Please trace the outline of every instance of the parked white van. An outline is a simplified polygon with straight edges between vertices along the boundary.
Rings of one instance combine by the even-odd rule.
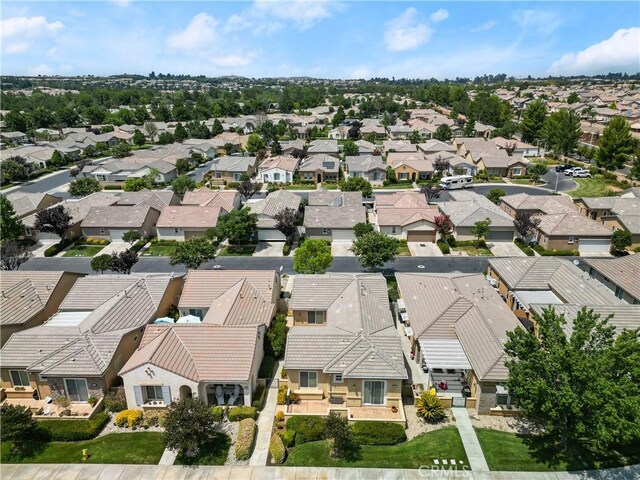
[[[457,176],[442,177],[440,187],[445,190],[460,189],[468,188],[473,186],[473,176],[469,175],[461,175]]]

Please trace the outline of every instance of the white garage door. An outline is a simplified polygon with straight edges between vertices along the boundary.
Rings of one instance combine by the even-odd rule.
[[[123,235],[129,230],[110,230],[109,232],[111,241],[121,241]]]
[[[284,235],[279,231],[275,229],[259,229],[258,234],[258,239],[261,241],[285,241],[286,239]]]
[[[609,252],[610,246],[610,241],[607,239],[579,239],[578,248],[581,255],[587,255],[590,253],[605,253]]]
[[[351,241],[355,240],[355,236],[353,230],[349,229],[332,229],[332,241]]]

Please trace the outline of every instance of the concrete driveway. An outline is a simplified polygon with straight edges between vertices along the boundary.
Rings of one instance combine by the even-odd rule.
[[[253,256],[262,257],[283,257],[282,250],[285,242],[276,242],[260,241],[257,245]]]
[[[98,254],[99,255],[107,254],[111,255],[113,253],[119,253],[128,249],[132,246],[124,241],[113,241],[104,247]]]
[[[499,257],[521,257],[526,255],[515,243],[511,242],[496,242],[494,243],[487,243],[490,249],[494,256]]]
[[[333,241],[331,244],[331,251],[333,257],[352,257],[356,255],[351,251],[352,241]]]
[[[431,242],[409,242],[407,244],[412,256],[427,257],[425,256],[442,257],[443,254],[439,248],[435,243]]]
[[[49,239],[44,239],[39,241],[29,248],[33,253],[34,257],[44,257],[45,250],[59,242],[59,240]]]

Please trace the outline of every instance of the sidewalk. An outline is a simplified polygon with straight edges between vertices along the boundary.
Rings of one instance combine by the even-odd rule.
[[[472,470],[476,472],[488,472],[489,468],[470,420],[467,409],[462,407],[454,407],[451,409],[455,418],[457,427],[460,435]]]
[[[165,448],[165,449],[158,464],[159,465],[173,465],[177,456],[177,452]]]
[[[254,450],[249,462],[250,465],[261,466],[266,465],[268,456],[269,447],[273,425],[274,418],[277,406],[278,388],[278,380],[280,377],[283,365],[283,361],[277,361],[274,376],[268,390],[264,408],[260,413],[257,424],[258,430]]]

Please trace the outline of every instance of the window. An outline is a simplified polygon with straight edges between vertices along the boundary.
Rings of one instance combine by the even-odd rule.
[[[179,233],[180,231],[180,229],[178,228],[174,228],[174,233]]]
[[[219,179],[222,178],[222,172],[215,172],[215,178]]]
[[[334,377],[334,383],[343,383],[343,378],[342,374],[335,374]]]
[[[25,230],[25,236],[29,237],[32,236],[32,229],[28,227],[26,227]]]
[[[106,234],[106,229],[104,228],[100,228],[100,234]]]
[[[568,242],[569,244],[573,244],[575,239],[574,236],[569,236]]]
[[[399,175],[399,179],[402,180],[407,180],[408,178],[408,173],[400,173]]]
[[[522,173],[522,168],[516,167],[518,168],[513,167],[515,168],[512,168],[512,175],[517,176],[521,175]]]
[[[87,383],[85,379],[65,379],[64,382],[65,382],[67,397],[73,402],[87,402],[89,396],[88,391]]]
[[[28,374],[25,370],[10,370],[11,380],[14,387],[29,387],[30,385]]]
[[[384,405],[385,401],[385,381],[366,380],[364,381],[363,404],[372,405]]]
[[[203,313],[202,309],[189,309],[189,315],[192,315],[197,317],[201,319],[203,318]]]
[[[391,232],[392,234],[396,234],[397,233],[397,229],[394,225],[394,227],[392,227]]]
[[[622,288],[618,287],[616,287],[615,294],[616,297],[622,299],[623,297],[624,291]]]
[[[162,386],[158,385],[148,385],[144,386],[143,385],[145,402],[158,401],[163,401]]]
[[[279,181],[280,179],[280,173],[277,173],[277,172],[273,174],[273,177],[274,181]]]
[[[511,402],[510,395],[506,394],[496,394],[496,405],[499,406],[507,406],[511,405]]]
[[[240,173],[234,173],[234,180],[239,181],[240,181],[242,174]]]
[[[312,324],[323,324],[325,321],[325,312],[323,311],[308,311],[307,314],[307,323]]]
[[[317,371],[302,371],[299,373],[300,387],[303,388],[317,388]]]
[[[327,228],[323,228],[322,233],[325,235],[329,233],[329,230]]]

